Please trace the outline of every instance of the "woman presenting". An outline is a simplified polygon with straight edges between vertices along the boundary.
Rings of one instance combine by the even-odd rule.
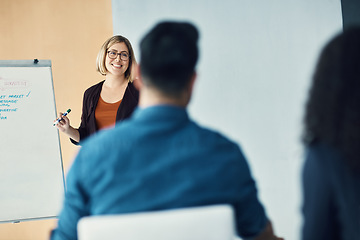
[[[84,94],[82,112],[81,123],[79,128],[75,128],[70,125],[70,119],[66,116],[62,117],[63,113],[59,112],[59,117],[63,119],[56,125],[58,129],[68,135],[73,143],[77,145],[82,141],[99,130],[106,128],[113,127],[116,122],[123,120],[129,117],[138,104],[139,93],[133,84],[133,72],[136,62],[132,47],[128,39],[120,35],[116,35],[108,39],[102,46],[98,54],[96,63],[98,72],[105,76],[105,80],[87,89]]]

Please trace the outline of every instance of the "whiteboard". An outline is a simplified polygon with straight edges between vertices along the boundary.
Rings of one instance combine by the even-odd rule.
[[[53,127],[53,121],[56,117],[56,112],[52,79],[51,60],[40,60],[36,64],[34,60],[14,60],[10,61],[0,60],[0,189],[0,222],[16,222],[28,220],[56,217],[61,208],[65,186],[61,152],[57,128]]]

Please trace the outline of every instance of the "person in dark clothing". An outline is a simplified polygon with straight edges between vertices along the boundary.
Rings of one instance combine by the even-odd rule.
[[[360,27],[355,27],[345,31],[334,38],[323,49],[316,67],[311,88],[309,94],[304,121],[304,129],[303,138],[307,152],[302,176],[303,194],[303,204],[302,208],[304,220],[301,239],[306,240],[316,239],[337,240],[349,240],[360,239],[360,100]]]
[[[84,94],[82,112],[81,123],[79,128],[75,128],[70,125],[70,121],[67,116],[63,117],[60,111],[59,118],[64,118],[56,126],[62,132],[68,135],[74,144],[78,144],[89,136],[102,129],[113,127],[116,122],[123,120],[129,117],[137,106],[139,95],[138,90],[134,87],[133,82],[135,77],[133,70],[136,64],[134,53],[131,44],[128,39],[120,35],[116,35],[108,39],[102,46],[97,57],[97,71],[105,76],[105,80],[87,89]]]

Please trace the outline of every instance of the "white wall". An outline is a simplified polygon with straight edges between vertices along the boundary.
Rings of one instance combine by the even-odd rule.
[[[259,188],[261,198],[273,223],[277,234],[289,240],[299,239],[301,220],[300,206],[301,202],[300,181],[300,173],[302,165],[301,124],[304,105],[311,76],[320,49],[330,37],[342,29],[341,0],[288,0],[266,1],[254,0],[250,1],[238,0],[217,1],[213,0],[167,0],[154,0],[150,1],[134,0],[112,0],[114,34],[121,34],[127,37],[133,44],[135,52],[139,54],[139,39],[158,21],[166,19],[190,20],[198,26],[201,32],[200,48],[201,56],[198,66],[198,80],[190,107],[190,113],[193,118],[206,126],[218,129],[240,144],[247,156]]]

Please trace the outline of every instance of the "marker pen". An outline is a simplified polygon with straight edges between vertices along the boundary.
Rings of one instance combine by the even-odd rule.
[[[63,121],[63,117],[69,114],[67,113],[70,113],[71,109],[69,109],[64,113],[63,113],[62,117],[57,119],[53,124],[53,126],[56,126],[62,119]]]

